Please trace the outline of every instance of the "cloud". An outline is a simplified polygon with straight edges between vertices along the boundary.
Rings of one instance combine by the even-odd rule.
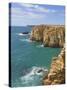
[[[56,10],[47,8],[40,5],[34,4],[28,4],[22,3],[24,4],[19,4],[19,7],[14,7],[16,8],[12,7],[12,9],[11,9],[13,14],[19,14],[17,15],[22,14],[20,15],[30,14],[30,16],[35,16],[33,17],[37,16],[41,17],[45,15],[45,14],[50,13],[56,13],[57,11]],[[21,8],[21,6],[22,6],[22,7]],[[38,15],[39,14],[41,15]],[[43,15],[43,14],[44,14],[44,15]]]
[[[41,12],[49,12],[50,10],[46,8],[40,7],[38,7],[35,9]]]
[[[51,24],[52,20],[54,21],[55,20],[56,22],[57,18],[62,18],[60,17],[64,15],[63,11],[62,13],[62,8],[61,10],[59,9],[53,8],[55,7],[51,8],[50,8],[44,5],[30,4],[23,4],[19,3],[21,4],[13,6],[11,8],[11,15],[12,23],[15,24],[19,25],[22,24],[22,25],[29,24],[45,23],[45,22],[49,23],[50,22]]]
[[[34,8],[36,9],[34,10],[46,13],[55,13],[56,11],[57,10],[47,8],[40,6]]]
[[[35,13],[34,11],[30,12],[32,11],[27,11],[23,9],[16,7],[18,8],[13,8],[12,6],[11,11],[12,16],[11,14],[12,18],[13,18],[13,17],[17,19],[17,17],[27,18],[31,19],[30,18],[32,19],[33,17],[34,19],[41,18],[45,17],[47,15],[43,14]]]
[[[22,8],[13,8],[12,6],[11,10],[11,14],[14,15],[18,15],[16,16],[28,14],[27,13],[26,11],[21,9]]]
[[[26,7],[28,9],[26,10],[31,10],[39,12],[51,13],[55,13],[56,11],[56,10],[43,7],[43,6],[35,4],[28,4],[22,3],[24,4],[19,4],[23,7]]]
[[[46,15],[34,13],[29,12],[28,15],[30,18],[35,18],[33,19],[42,18],[44,17],[45,19]]]
[[[36,7],[38,7],[38,5],[32,4],[28,4],[24,3],[19,5],[21,5],[21,6],[29,8]]]

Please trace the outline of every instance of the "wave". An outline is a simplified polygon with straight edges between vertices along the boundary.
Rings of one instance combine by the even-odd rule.
[[[44,47],[44,45],[42,44],[40,45],[35,46],[39,48],[41,47]]]
[[[28,33],[29,34],[17,33],[17,34],[17,35],[21,36],[25,36],[30,34]]]
[[[42,79],[42,76],[47,74],[48,71],[49,70],[43,67],[39,67],[33,66],[31,69],[31,71],[25,75],[20,78],[23,84],[27,85],[31,85],[30,86],[35,84],[36,85],[35,83]]]
[[[21,41],[32,42],[34,41],[32,41],[28,38],[29,39],[20,39]]]

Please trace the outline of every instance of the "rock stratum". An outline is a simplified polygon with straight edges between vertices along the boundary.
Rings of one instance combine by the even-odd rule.
[[[63,84],[65,83],[65,49],[63,48],[58,56],[59,57],[54,57],[52,60],[51,66],[49,72],[47,76],[43,78],[43,85],[50,85]]]
[[[62,47],[62,49],[60,53],[57,57],[53,57],[51,64],[50,70],[49,71],[47,75],[45,77],[44,75],[43,82],[42,80],[43,85],[49,85],[64,84],[65,82],[65,50],[64,46],[65,40],[65,29],[64,25],[37,25],[33,27],[31,32],[30,39],[34,41],[42,42],[44,46],[51,47]]]
[[[43,42],[44,46],[53,47],[63,47],[65,40],[64,41],[65,35],[65,30],[64,25],[37,25],[33,27],[31,33],[30,38],[31,40]]]

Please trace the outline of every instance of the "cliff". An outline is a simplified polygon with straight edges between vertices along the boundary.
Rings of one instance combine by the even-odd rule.
[[[43,41],[43,33],[45,26],[43,25],[37,25],[36,27],[35,25],[32,29],[30,39],[32,40],[39,41]]]
[[[65,29],[63,25],[37,25],[33,27],[31,32],[30,39],[32,40],[39,41],[43,42],[44,46],[55,47],[63,47],[64,43],[65,39],[64,41],[65,33]]]
[[[64,25],[37,25],[33,27],[31,32],[30,39],[35,41],[39,41],[43,43],[44,46],[53,47],[63,47],[59,55],[58,56],[53,58],[52,60],[50,69],[47,75],[47,76],[44,77],[42,83],[43,81],[43,85],[52,85],[56,84],[54,85],[59,84],[64,84],[65,82],[65,50],[64,46],[65,40],[65,30]]]
[[[65,83],[65,52],[64,48],[63,48],[58,56],[58,57],[53,58],[52,61],[50,70],[47,76],[45,78],[44,76],[43,83],[45,85],[50,85],[63,84]]]

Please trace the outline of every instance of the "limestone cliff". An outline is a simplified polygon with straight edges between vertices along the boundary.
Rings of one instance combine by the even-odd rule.
[[[60,25],[37,25],[33,27],[31,32],[30,39],[32,40],[39,41],[43,42],[44,46],[57,47],[63,47],[64,43],[65,39],[64,41],[65,34],[65,30],[64,26]]]
[[[45,26],[43,25],[36,25],[38,26],[34,26],[32,29],[30,39],[33,40],[39,41],[43,41],[43,33]]]
[[[63,49],[62,49],[60,53],[56,58],[55,56],[52,60],[51,66],[49,72],[46,77],[43,78],[43,84],[45,85],[64,84],[65,82],[65,48],[63,46],[64,46],[65,40],[65,29],[63,25],[37,25],[33,27],[31,32],[30,39],[33,40],[42,42],[44,45],[44,46],[53,47],[63,47]]]
[[[53,58],[51,65],[50,71],[49,72],[47,76],[45,78],[44,76],[43,83],[45,85],[50,85],[63,84],[65,83],[65,52],[64,48],[63,48],[58,56],[58,57]]]

